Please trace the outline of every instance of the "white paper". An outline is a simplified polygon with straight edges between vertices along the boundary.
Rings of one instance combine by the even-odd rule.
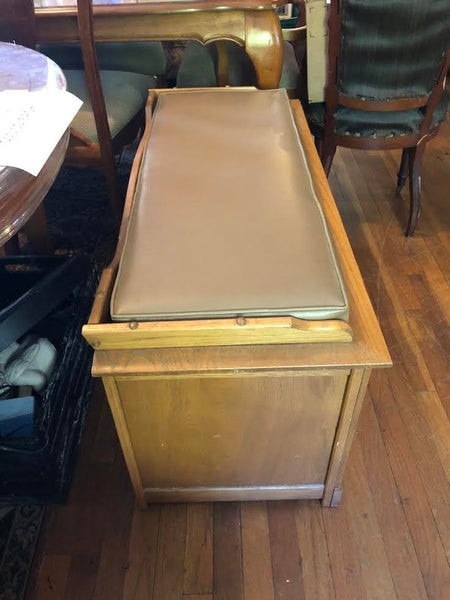
[[[83,102],[71,93],[61,90],[26,91],[22,90],[7,90],[0,93],[0,165],[19,168],[37,176],[76,114]]]

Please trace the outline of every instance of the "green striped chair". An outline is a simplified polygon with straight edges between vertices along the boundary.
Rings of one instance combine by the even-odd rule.
[[[158,78],[163,76],[166,64],[163,48],[161,42],[123,42],[117,43],[106,42],[95,44],[111,134],[113,140],[117,135],[144,106],[149,89],[158,87]],[[83,105],[72,124],[74,134],[95,143],[99,141],[90,97],[85,76],[80,44],[44,44],[36,48],[56,62],[63,70],[67,80],[68,90],[83,100]]]
[[[40,50],[61,66],[67,79],[68,89],[83,100],[83,106],[71,124],[71,140],[66,158],[66,164],[79,167],[103,165],[111,204],[116,221],[120,222],[123,203],[117,180],[115,157],[123,147],[134,139],[144,122],[144,111],[149,89],[157,87],[157,77],[163,74],[165,69],[165,59],[162,46],[159,42],[137,43],[95,43],[92,24],[92,0],[77,0],[80,44],[64,44],[39,46]]]
[[[329,19],[328,76],[324,102],[306,105],[306,112],[325,170],[328,175],[337,146],[361,149],[404,149],[397,183],[397,193],[401,191],[409,175],[410,209],[406,235],[413,235],[420,209],[420,174],[423,155],[427,141],[438,133],[440,123],[445,119],[449,102],[449,94],[445,90],[445,81],[450,65],[449,57],[450,25],[450,0],[332,0]]]

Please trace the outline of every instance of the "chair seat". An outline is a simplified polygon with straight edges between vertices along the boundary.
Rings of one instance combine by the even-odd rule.
[[[109,125],[112,139],[116,136],[145,105],[148,95],[148,90],[156,87],[156,81],[154,77],[142,74],[119,71],[105,71],[100,72]],[[98,138],[92,106],[84,74],[82,70],[65,70],[64,73],[67,79],[67,89],[83,101],[83,105],[72,122],[71,128],[93,143],[98,143]]]
[[[395,137],[415,134],[419,132],[424,116],[423,109],[414,109],[402,111],[362,111],[339,106],[336,115],[335,133],[345,136],[384,138]],[[324,103],[312,103],[307,106],[305,111],[308,119],[312,125],[320,128],[324,128],[325,108]],[[449,101],[449,93],[444,93],[438,106],[435,110],[432,127],[436,126],[445,119]]]
[[[216,73],[217,54],[214,45],[203,46],[197,42],[188,42],[184,52],[177,79],[177,87],[214,87],[218,85]],[[228,58],[228,72],[229,86],[243,86],[256,85],[256,74],[252,62],[243,48],[236,43],[224,41]],[[283,50],[283,65],[279,88],[290,90],[296,89],[300,72],[292,44],[284,41]]]
[[[210,90],[159,93],[150,136],[144,152],[118,274],[111,302],[111,318],[118,321],[249,316],[291,316],[308,320],[348,319],[348,306],[344,285],[328,231],[312,182],[312,177],[295,126],[286,92],[282,90],[267,91],[222,88]]]

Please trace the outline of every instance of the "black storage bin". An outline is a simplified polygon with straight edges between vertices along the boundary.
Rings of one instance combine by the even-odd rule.
[[[91,392],[90,368],[92,360],[92,351],[81,335],[81,328],[87,319],[98,280],[97,273],[85,255],[69,256],[33,256],[0,258],[0,350],[26,334],[33,333],[50,340],[57,350],[57,362],[47,385],[41,394],[36,394],[33,434],[29,437],[17,438],[0,437],[0,503],[53,503],[64,501],[68,491],[75,453],[80,437]]]

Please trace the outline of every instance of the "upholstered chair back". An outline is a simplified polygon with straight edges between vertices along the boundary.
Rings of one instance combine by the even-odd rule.
[[[100,70],[123,71],[152,76],[163,76],[166,66],[166,60],[161,42],[103,42],[95,44]],[[80,45],[73,43],[66,44],[42,44],[38,46],[38,50],[52,59],[63,69],[74,70],[83,70],[84,67]]]
[[[445,120],[450,96],[445,82],[450,68],[450,0],[331,0],[328,23],[328,69],[324,103],[310,103],[306,108],[308,121],[315,138],[325,172],[329,173],[337,146],[374,150],[403,149],[402,160],[397,182],[397,194],[401,191],[409,177],[410,209],[406,235],[412,236],[418,219],[420,204],[420,176],[422,160],[427,141],[438,134],[440,123]]]
[[[426,96],[430,94],[439,74],[450,39],[450,0],[336,0],[341,10],[340,53],[338,63],[337,83],[338,93],[349,97],[365,99],[390,100],[397,98],[409,98]]]

